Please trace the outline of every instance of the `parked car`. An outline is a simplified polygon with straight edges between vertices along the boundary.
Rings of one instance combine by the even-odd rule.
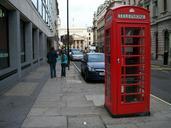
[[[72,52],[76,51],[80,51],[78,50],[80,49],[72,48],[69,50],[70,59],[71,57]]]
[[[79,61],[83,59],[83,53],[80,51],[72,51],[71,54],[71,60],[78,60]]]
[[[76,51],[80,51],[80,50],[76,48],[72,48],[71,47],[70,52]]]
[[[104,80],[105,71],[104,58],[104,53],[86,53],[84,56],[82,61],[81,62],[81,73],[83,77],[84,75],[84,78],[86,81],[91,80]]]

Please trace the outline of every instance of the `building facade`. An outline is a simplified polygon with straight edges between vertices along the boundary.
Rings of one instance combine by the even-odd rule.
[[[72,28],[70,28],[69,31],[70,36],[72,36],[73,40],[73,41],[70,47],[73,48],[77,48],[81,50],[86,50],[84,49],[89,48],[89,46],[93,45],[93,35],[92,28],[90,27],[86,28],[82,28],[74,27]],[[59,37],[60,37],[67,34],[67,29],[65,28],[60,28],[59,31]],[[62,40],[61,43],[62,45]]]
[[[46,60],[46,55],[48,47],[49,46],[53,45],[56,38],[57,37],[56,24],[59,12],[58,9],[58,4],[56,0],[1,0],[0,3],[0,91],[8,87],[13,83],[18,80],[27,73],[42,63]]]
[[[155,59],[157,63],[167,65],[171,65],[171,10],[170,5],[171,7],[171,1],[169,0],[154,0],[150,2],[151,10],[151,25],[152,43],[152,56],[154,61]]]
[[[70,35],[72,36],[73,40],[72,44],[71,44],[70,48],[75,48],[81,50],[86,50],[84,49],[88,46],[84,45],[86,44],[85,40],[86,42],[86,37],[75,34]]]
[[[151,17],[151,38],[152,36],[151,43],[151,50],[152,58],[153,62],[154,62],[161,65],[171,65],[171,10],[170,5],[171,7],[171,1],[169,0],[126,0],[127,4],[141,6],[147,9],[149,9]]]
[[[104,52],[104,26],[105,22],[104,20],[104,16],[108,8],[111,7],[111,8],[114,7],[118,6],[123,4],[123,1],[121,0],[105,0],[103,4],[102,4],[97,8],[97,12],[94,14],[93,21],[93,32],[94,42],[97,49],[97,51],[102,52]]]

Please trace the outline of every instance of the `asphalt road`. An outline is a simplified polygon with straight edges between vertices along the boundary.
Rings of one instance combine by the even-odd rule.
[[[171,103],[171,71],[165,71],[156,69],[152,69],[151,72],[151,94],[167,102]],[[75,61],[73,62],[78,68],[79,70],[81,67],[81,63],[79,61]]]
[[[162,99],[163,100],[167,101],[167,102],[171,103],[171,94],[170,96],[171,92],[171,71],[154,70],[153,70],[151,70],[151,90],[152,94]]]

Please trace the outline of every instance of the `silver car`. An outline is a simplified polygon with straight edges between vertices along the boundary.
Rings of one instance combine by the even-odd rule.
[[[79,61],[83,59],[83,53],[80,51],[72,51],[71,56],[71,60],[79,60]]]

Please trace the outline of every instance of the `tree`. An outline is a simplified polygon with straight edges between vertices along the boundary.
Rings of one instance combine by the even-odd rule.
[[[66,45],[67,45],[68,40],[67,39],[67,35],[63,35],[61,36],[61,40],[65,46]],[[69,39],[69,45],[72,45],[74,41],[72,34],[71,36],[70,34]]]

